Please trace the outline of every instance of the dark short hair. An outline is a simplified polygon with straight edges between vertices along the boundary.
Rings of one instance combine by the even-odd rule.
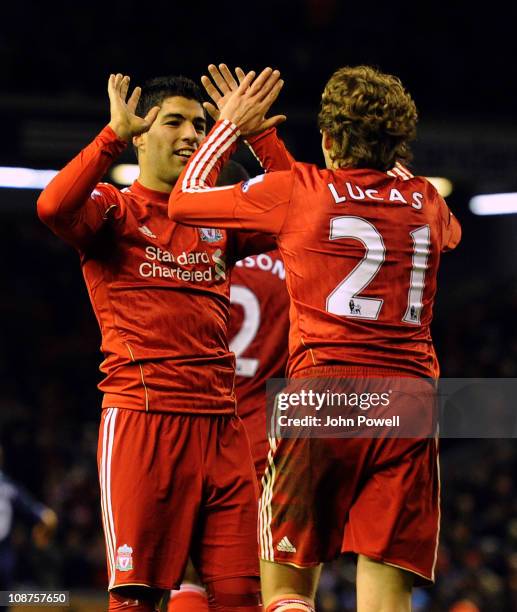
[[[141,95],[136,110],[136,114],[141,117],[145,116],[153,106],[160,106],[166,98],[178,96],[197,101],[202,105],[204,100],[200,87],[195,82],[188,78],[183,76],[164,76],[154,78],[149,80],[143,85]]]

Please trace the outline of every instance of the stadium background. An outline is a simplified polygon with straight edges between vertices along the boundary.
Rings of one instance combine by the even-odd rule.
[[[421,118],[413,169],[420,174],[445,177],[454,183],[448,202],[463,224],[464,238],[457,252],[443,259],[433,332],[445,377],[517,377],[517,240],[516,215],[478,217],[468,210],[473,194],[517,192],[516,51],[516,5],[491,4],[478,11],[468,2],[355,4],[337,0],[289,0],[285,1],[145,4],[114,0],[110,3],[18,2],[3,5],[0,29],[2,143],[0,165],[56,170],[78,152],[108,120],[107,75],[117,71],[132,75],[134,85],[151,76],[180,72],[197,80],[209,63],[222,61],[249,69],[271,65],[280,69],[287,83],[275,108],[289,116],[281,131],[296,159],[321,163],[316,117],[321,88],[337,66],[369,62],[400,77],[415,98]],[[95,455],[100,399],[95,387],[99,377],[99,336],[74,252],[51,235],[35,218],[37,190],[0,188],[2,297],[0,304],[0,434],[7,473],[59,513],[60,524],[53,544],[42,550],[33,545],[26,524],[16,523],[11,540],[19,555],[16,577],[19,585],[69,589],[75,593],[101,593],[105,582],[104,549],[100,525]],[[437,587],[415,594],[416,611],[470,610],[459,602],[468,598],[479,610],[517,611],[517,445],[510,440],[445,440],[442,446],[443,518]],[[324,573],[320,590],[321,611],[353,610],[353,565],[340,561]],[[239,156],[252,174],[258,172],[251,157]],[[135,162],[130,151],[121,161]]]

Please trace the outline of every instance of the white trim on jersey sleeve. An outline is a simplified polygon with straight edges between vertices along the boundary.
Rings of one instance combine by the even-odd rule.
[[[210,172],[214,166],[227,149],[235,142],[240,135],[240,132],[237,126],[228,120],[224,120],[205,141],[195,153],[188,167],[184,178],[182,182],[182,191],[188,193],[196,192],[202,190],[209,190],[206,184],[206,180]],[[219,190],[232,188],[232,186],[225,187],[213,188]]]

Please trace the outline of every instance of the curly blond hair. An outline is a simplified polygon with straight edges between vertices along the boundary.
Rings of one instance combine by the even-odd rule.
[[[406,163],[413,158],[408,144],[416,136],[417,111],[414,102],[397,77],[382,73],[370,66],[342,67],[334,73],[326,85],[322,97],[318,121],[320,130],[330,136],[333,142],[329,157],[337,167],[371,168],[384,171],[390,169],[397,160]]]

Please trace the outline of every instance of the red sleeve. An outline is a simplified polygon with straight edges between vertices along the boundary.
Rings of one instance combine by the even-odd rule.
[[[254,230],[278,235],[285,220],[293,188],[295,174],[295,170],[275,172],[271,174],[261,175],[235,186],[215,188],[209,188],[214,184],[221,167],[227,160],[239,135],[237,127],[226,120],[216,124],[201,146],[191,158],[170,196],[169,205],[169,215],[173,220],[187,225],[200,226],[207,225],[220,228]]]
[[[39,217],[52,231],[75,247],[81,247],[88,243],[104,224],[108,218],[111,209],[116,209],[120,203],[117,198],[118,190],[111,185],[98,183],[110,167],[115,159],[126,147],[126,143],[118,139],[116,135],[110,127],[106,126],[92,142],[61,170],[47,186],[38,198],[37,209]]]
[[[442,251],[446,251],[453,250],[458,244],[460,242],[462,233],[460,223],[450,210],[444,200],[440,197],[443,214],[442,233]]]
[[[248,137],[245,141],[248,147],[261,166],[264,172],[268,172],[291,169],[295,162],[294,158],[291,156],[282,140],[278,137],[276,128],[271,128],[261,133]]]
[[[248,137],[244,141],[253,155],[265,173],[284,170],[289,170],[295,165],[295,160],[290,154],[282,140],[278,136],[276,128],[273,127],[258,134]],[[277,248],[276,240],[269,234],[254,232],[240,231],[236,233],[236,260],[242,259],[248,256],[267,252]]]

